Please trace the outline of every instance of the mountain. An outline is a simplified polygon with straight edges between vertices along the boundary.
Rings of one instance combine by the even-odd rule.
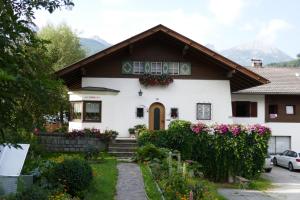
[[[112,45],[108,43],[104,40],[96,36],[92,38],[78,38],[80,39],[80,43],[81,45],[85,50],[87,54],[87,56],[89,56],[98,52]]]
[[[260,41],[255,41],[253,42],[244,44],[225,50],[221,51],[220,53],[226,57],[244,66],[251,66],[251,59],[255,58],[256,59],[260,59],[263,61],[263,65],[267,65],[267,64],[280,62],[289,61],[294,59],[282,51],[272,45],[266,44]]]
[[[293,60],[285,62],[273,63],[268,64],[267,66],[274,67],[300,67],[300,57],[298,57],[298,59]]]

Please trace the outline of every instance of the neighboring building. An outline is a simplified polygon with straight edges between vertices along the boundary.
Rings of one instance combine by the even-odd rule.
[[[260,66],[255,68],[251,68],[254,72],[270,80],[270,83],[236,92],[232,95],[233,119],[233,123],[239,123],[250,124],[256,123],[265,124],[272,129],[272,136],[269,145],[269,149],[270,153],[280,153],[287,149],[293,149],[300,150],[300,68],[264,68]]]
[[[128,129],[138,124],[146,124],[148,128],[154,130],[165,129],[173,119],[182,119],[194,122],[201,121],[207,123],[233,123],[237,119],[232,117],[232,93],[252,87],[268,83],[268,80],[252,71],[187,38],[164,26],[159,25],[80,61],[57,72],[58,76],[64,80],[69,89],[69,98],[72,105],[69,129],[96,128],[102,130],[113,129],[119,132],[119,137],[129,137]],[[262,102],[265,97],[257,95]],[[148,84],[156,86],[144,86]],[[263,120],[255,120],[259,123]],[[163,86],[154,84],[162,84]]]

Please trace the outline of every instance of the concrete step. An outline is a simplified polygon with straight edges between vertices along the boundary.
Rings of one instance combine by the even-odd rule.
[[[109,154],[118,158],[120,157],[125,158],[129,158],[133,156],[134,154],[134,152],[109,152]]]
[[[125,139],[117,139],[112,143],[121,144],[125,143],[128,144],[137,144],[137,143],[136,139],[127,138]]]
[[[121,147],[109,146],[109,152],[134,152],[136,151],[137,147]]]
[[[124,148],[122,147],[126,148],[125,147],[131,148],[136,147],[134,148],[138,147],[138,145],[133,143],[111,143],[110,142],[109,147],[117,147]]]

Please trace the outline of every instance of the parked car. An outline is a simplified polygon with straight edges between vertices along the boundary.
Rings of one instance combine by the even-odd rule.
[[[272,169],[273,164],[271,156],[270,157],[269,153],[265,159],[265,161],[264,168],[265,172],[269,173],[273,170]]]
[[[273,161],[274,165],[282,166],[283,167],[287,167],[290,171],[299,170],[300,168],[300,151],[287,150],[282,153],[274,156]]]

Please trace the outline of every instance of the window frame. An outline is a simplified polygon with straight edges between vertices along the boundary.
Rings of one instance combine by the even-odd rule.
[[[70,101],[70,121],[77,122],[78,122],[83,120],[83,101]],[[76,119],[73,118],[73,112],[74,114],[73,105],[75,103],[80,103],[81,105],[81,111],[80,118]]]
[[[144,74],[145,72],[144,66],[144,62],[140,61],[133,61],[133,74]],[[137,63],[138,65],[139,66],[136,65]],[[138,69],[137,71],[135,70]]]
[[[83,122],[87,123],[92,122],[101,123],[102,121],[102,101],[94,101],[90,100],[92,101],[70,101],[71,104],[70,111],[71,109],[70,114],[70,121],[75,122]],[[97,103],[101,104],[99,106],[99,112],[100,116],[99,120],[87,120],[85,119],[86,113],[86,103]],[[81,103],[81,115],[80,119],[73,119],[73,110],[72,103]]]
[[[180,66],[179,62],[169,62],[168,67],[168,74],[171,75],[180,75]],[[175,73],[175,68],[177,71],[177,73]]]
[[[285,114],[288,115],[296,115],[296,105],[291,105],[290,103],[289,105],[285,105]],[[287,107],[292,107],[293,109],[293,113],[292,114],[288,113],[287,112]]]
[[[144,107],[136,107],[136,118],[140,119],[144,118],[145,115],[145,111]],[[138,116],[138,109],[142,109],[143,111],[142,112],[142,116],[140,116],[142,117]]]
[[[269,119],[274,119],[278,118],[278,109],[279,111],[278,107],[279,108],[278,104],[269,104],[268,107],[268,114],[267,112]],[[270,107],[273,106],[275,108],[276,112],[277,113],[271,113],[270,110],[271,110]],[[274,117],[271,117],[271,115],[274,115]]]
[[[176,107],[171,107],[170,110],[170,118],[174,119],[178,119],[179,117],[179,109]],[[172,110],[175,109],[177,110],[177,116],[176,117],[172,117]]]
[[[162,70],[163,71],[162,67],[163,69],[163,63],[161,62],[151,62],[151,71],[150,69],[151,73],[151,74],[156,75],[161,75],[163,74]],[[159,66],[160,63],[160,70],[158,70]]]
[[[196,120],[211,120],[212,118],[212,104],[210,103],[197,103],[196,106]],[[203,118],[199,119],[198,116],[198,106],[199,104],[204,105],[209,105],[210,110],[210,114],[209,118],[205,118],[201,119]]]
[[[83,101],[83,111],[82,122],[100,122],[101,124],[102,120],[102,101]],[[99,106],[99,113],[100,115],[99,120],[87,120],[85,119],[86,111],[86,103],[97,103],[101,104]]]

